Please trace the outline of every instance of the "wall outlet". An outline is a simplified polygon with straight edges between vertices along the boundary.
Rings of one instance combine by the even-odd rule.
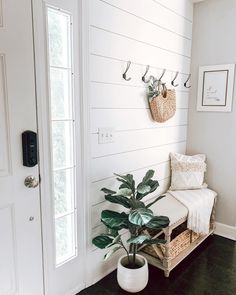
[[[98,133],[98,143],[100,144],[104,144],[113,143],[114,141],[114,128],[99,128]]]

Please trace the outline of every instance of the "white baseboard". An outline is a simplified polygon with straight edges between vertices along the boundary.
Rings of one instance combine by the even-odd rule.
[[[224,224],[216,222],[216,225],[215,234],[232,240],[236,241],[236,227],[231,226]]]

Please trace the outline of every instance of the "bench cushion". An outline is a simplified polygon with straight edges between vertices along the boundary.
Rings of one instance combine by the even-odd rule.
[[[159,201],[154,204],[150,209],[153,211],[154,215],[158,215],[159,216],[161,215],[168,216],[170,220],[170,225],[172,225],[184,218],[187,218],[188,213],[188,209],[182,204],[172,196],[168,193],[165,193],[166,197],[163,198]]]

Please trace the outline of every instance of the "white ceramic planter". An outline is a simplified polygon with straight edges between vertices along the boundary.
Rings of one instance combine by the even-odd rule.
[[[136,269],[130,269],[124,266],[128,264],[128,258],[126,255],[121,257],[118,262],[117,273],[117,280],[120,287],[124,290],[133,293],[139,292],[145,288],[148,282],[148,264],[146,259],[142,256],[138,254],[136,256],[136,260],[141,267]]]

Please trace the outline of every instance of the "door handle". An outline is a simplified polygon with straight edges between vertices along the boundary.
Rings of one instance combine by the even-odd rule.
[[[32,176],[28,176],[25,178],[24,185],[28,188],[36,188],[39,184],[39,182],[34,176],[30,175]]]

